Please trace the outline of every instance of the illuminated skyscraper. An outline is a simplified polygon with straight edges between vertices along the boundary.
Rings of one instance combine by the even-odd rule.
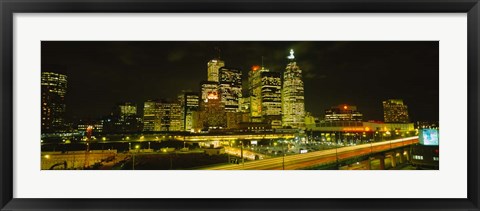
[[[330,108],[325,111],[325,121],[362,121],[363,117],[363,114],[362,114],[358,111],[356,106],[355,106],[344,104],[336,106]]]
[[[119,106],[119,113],[121,118],[124,118],[129,116],[133,116],[137,115],[137,108],[136,104],[130,102],[126,102],[122,104],[117,105]]]
[[[118,106],[114,111],[114,118],[113,123],[114,125],[113,132],[138,132],[142,130],[143,126],[142,119],[138,114],[137,106],[135,103],[129,102],[126,102],[118,104]]]
[[[281,121],[282,104],[281,101],[281,73],[271,71],[262,67],[254,66],[249,73],[249,85],[250,103],[251,107],[250,108],[251,116],[254,122],[258,122],[263,121],[270,123],[274,120]]]
[[[41,126],[42,132],[57,132],[63,130],[65,125],[65,112],[66,108],[65,101],[65,97],[67,89],[67,76],[65,75],[52,72],[42,72],[41,75],[41,116]]]
[[[262,87],[261,85],[262,99],[262,115],[269,123],[274,120],[281,121],[282,105],[281,100],[282,99],[281,92],[282,86],[281,77],[281,73],[269,71],[268,70],[261,73]]]
[[[179,102],[169,101],[161,101],[159,105],[159,113],[157,117],[157,118],[160,122],[160,124],[156,126],[155,130],[158,131],[180,131],[182,130],[181,125],[182,127],[182,120],[181,116],[182,116],[181,106]]]
[[[182,131],[182,115],[181,106],[179,102],[166,100],[149,100],[144,103],[144,131]]]
[[[144,113],[143,120],[144,124],[143,131],[155,131],[155,126],[157,115],[159,112],[159,106],[157,101],[151,100],[147,100],[149,101],[144,102]]]
[[[407,105],[403,104],[403,100],[401,99],[388,99],[390,100],[383,101],[384,119],[385,123],[407,123],[409,122],[408,109]]]
[[[218,93],[213,92],[208,95],[206,100],[200,103],[201,107],[200,108],[201,112],[200,113],[200,117],[198,121],[198,127],[201,129],[213,129],[226,128],[227,124],[226,119],[225,106],[221,101]]]
[[[225,62],[219,59],[211,59],[207,64],[207,73],[208,75],[207,80],[210,81],[219,82],[219,69],[225,66]]]
[[[263,68],[261,70],[259,66],[253,66],[251,71],[249,73],[249,81],[250,113],[250,117],[253,122],[261,122],[262,120],[262,109],[261,88],[261,72]]]
[[[235,112],[239,111],[239,101],[242,96],[242,72],[236,69],[222,67],[220,70],[220,78],[219,85],[220,97],[222,102],[225,106],[226,112]]]
[[[194,112],[199,110],[199,97],[198,93],[185,91],[178,96],[182,111],[181,112],[181,126],[183,131],[190,131],[193,129],[194,125],[193,121],[194,119]]]
[[[282,102],[282,125],[285,126],[295,128],[303,128],[304,126],[305,109],[304,100],[304,86],[302,78],[302,71],[295,61],[294,52],[292,48],[288,57],[289,62],[283,75]]]

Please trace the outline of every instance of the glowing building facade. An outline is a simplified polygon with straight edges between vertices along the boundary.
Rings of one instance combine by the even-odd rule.
[[[182,126],[181,116],[182,114],[181,110],[181,106],[179,102],[178,102],[163,101],[159,103],[159,111],[158,116],[157,118],[160,123],[159,125],[156,125],[155,130],[158,131],[180,131],[182,130],[181,126]]]
[[[200,100],[203,102],[206,102],[210,95],[210,98],[214,98],[216,97],[220,98],[219,90],[219,86],[218,82],[210,81],[205,81],[200,84],[201,96]]]
[[[246,112],[250,113],[250,97],[245,96],[239,99],[239,106],[240,112]]]
[[[282,99],[281,94],[282,85],[281,78],[281,73],[277,72],[267,71],[262,73],[262,84],[261,88],[262,92],[262,114],[264,118],[268,120],[268,122],[275,120],[281,120],[282,105],[281,100]]]
[[[137,115],[137,108],[136,104],[129,102],[125,102],[127,103],[120,104],[118,105],[119,109],[119,113],[121,118],[124,118],[129,116],[133,116]]]
[[[208,75],[207,80],[210,81],[219,82],[219,72],[220,68],[224,67],[225,65],[224,61],[223,61],[219,59],[211,59],[207,64],[207,73]]]
[[[42,132],[57,132],[65,129],[65,114],[66,108],[65,101],[65,97],[67,89],[67,76],[62,74],[51,72],[41,72],[41,119],[42,117],[41,126]]]
[[[226,112],[239,112],[239,101],[242,96],[242,75],[241,71],[232,68],[228,68],[222,67],[219,72],[220,74],[219,88],[221,101],[225,106]]]
[[[281,88],[282,90],[281,74],[277,72],[274,72],[264,68],[265,67],[260,68],[255,65],[249,73],[249,81],[250,109],[251,117],[255,122],[259,122],[263,121],[269,123],[273,121],[277,121],[278,123],[281,121],[282,107],[282,103]]]
[[[356,106],[355,106],[344,104],[336,106],[330,108],[330,109],[325,110],[325,121],[362,121],[363,119],[363,114],[358,111]]]
[[[117,104],[110,116],[103,120],[103,131],[106,133],[120,133],[139,132],[143,130],[144,125],[143,120],[137,113],[137,104],[130,102],[126,102]]]
[[[143,131],[182,131],[182,108],[180,103],[175,101],[161,100],[149,100],[144,103],[144,116],[143,120],[144,126]]]
[[[289,62],[286,67],[285,71],[283,75],[282,100],[282,125],[286,127],[299,128],[303,128],[304,126],[305,109],[304,100],[304,86],[302,76],[302,71],[295,61],[294,51],[292,49],[288,58]]]
[[[143,131],[155,131],[155,125],[157,121],[157,115],[159,112],[159,106],[157,101],[151,100],[147,100],[149,101],[144,102],[144,109],[143,122],[144,124]]]
[[[181,106],[181,127],[183,131],[191,131],[194,127],[194,113],[199,110],[199,94],[195,92],[184,92],[178,96],[179,102]]]
[[[404,104],[402,99],[388,99],[390,100],[383,101],[384,121],[387,123],[408,123],[409,121],[408,109],[407,105]]]
[[[263,71],[263,67],[261,70],[259,66],[254,66],[250,72],[249,73],[249,77],[248,79],[249,83],[250,113],[250,118],[252,122],[261,122],[262,120],[262,115],[261,84],[261,72]]]
[[[197,121],[196,128],[199,129],[207,130],[210,129],[222,129],[227,127],[227,122],[225,108],[224,104],[221,102],[220,97],[217,93],[210,93],[205,101],[201,101],[201,111],[199,114],[198,123]]]

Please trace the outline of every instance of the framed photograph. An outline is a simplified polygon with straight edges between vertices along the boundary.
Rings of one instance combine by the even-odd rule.
[[[455,1],[321,1],[229,1],[189,0],[177,2],[157,0],[139,2],[129,1],[40,1],[1,1],[2,30],[1,83],[1,181],[1,210],[42,210],[65,209],[104,210],[130,209],[179,210],[270,210],[274,209],[293,210],[418,209],[478,210],[478,114],[479,0]]]

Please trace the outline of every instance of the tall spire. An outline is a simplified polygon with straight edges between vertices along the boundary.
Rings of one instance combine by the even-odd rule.
[[[289,62],[286,67],[283,76],[282,93],[282,126],[289,126],[293,128],[303,128],[305,120],[304,91],[304,86],[302,78],[302,71],[296,63],[293,49],[291,49],[288,58]]]
[[[292,48],[290,51],[290,55],[286,57],[289,59],[290,60],[291,60],[295,59],[294,52],[294,51]]]

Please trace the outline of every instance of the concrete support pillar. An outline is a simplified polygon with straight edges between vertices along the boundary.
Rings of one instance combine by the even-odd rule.
[[[384,170],[385,168],[385,157],[382,156],[379,160],[380,162],[379,170]]]
[[[385,168],[385,155],[381,154],[377,155],[374,158],[374,160],[377,159],[379,160],[379,170],[384,170]]]
[[[391,164],[392,168],[395,168],[396,166],[396,153],[392,153],[391,158]]]
[[[400,153],[399,156],[400,154],[399,158],[400,156],[400,163],[403,163],[401,164],[405,163],[405,156],[403,152],[403,151],[398,152]]]
[[[410,161],[410,159],[409,155],[410,157],[409,152],[407,148],[404,152],[406,154],[404,155],[406,159],[406,161]]]
[[[369,158],[365,161],[365,165],[367,170],[371,170],[371,159]]]

